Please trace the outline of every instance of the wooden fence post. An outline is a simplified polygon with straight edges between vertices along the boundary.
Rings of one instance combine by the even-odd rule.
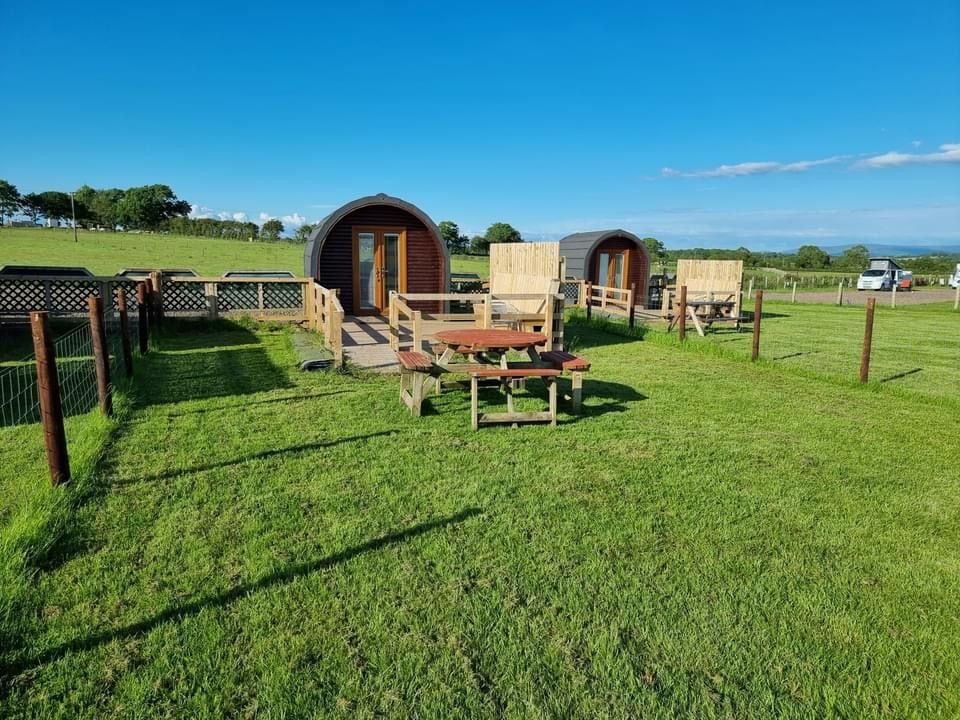
[[[586,317],[588,320],[591,319],[592,313],[592,282],[587,281],[585,286],[586,310]]]
[[[148,311],[149,295],[147,286],[145,282],[140,282],[137,286],[138,316],[138,328],[139,346],[140,354],[143,355],[148,352],[149,330],[149,316]]]
[[[129,377],[133,375],[133,359],[129,333],[129,322],[126,295],[126,290],[120,286],[117,290],[118,309],[121,338],[121,343],[126,374]]]
[[[795,304],[796,302],[797,285],[797,281],[793,282],[792,290],[792,294],[791,303]]]
[[[753,294],[754,278],[751,277],[749,281],[749,288],[747,293],[747,297],[751,297]]]
[[[413,352],[422,352],[422,312],[416,309],[413,313]]]
[[[636,284],[631,282],[630,289],[629,300],[628,323],[631,328],[635,327],[635,302]]]
[[[896,309],[896,303],[897,287],[896,283],[892,286],[891,295],[891,308]]]
[[[46,311],[31,312],[31,329],[36,361],[39,402],[48,466],[52,483],[54,486],[70,481],[70,472],[58,375],[54,347],[49,331]]]
[[[843,280],[841,280],[838,287],[837,300],[837,305],[840,306],[842,305],[844,285]]]
[[[681,341],[685,341],[686,337],[687,291],[687,287],[684,285],[679,288],[679,303],[678,310],[679,316],[678,320],[679,338]]]
[[[103,313],[103,302],[101,297],[91,296],[88,300],[88,307],[91,337],[96,375],[97,389],[99,403],[102,414],[108,416],[112,415],[112,395],[110,381],[110,359],[106,341],[106,336]]]
[[[752,350],[751,361],[756,362],[759,358],[761,322],[762,316],[762,312],[763,290],[757,290],[755,297],[755,305],[753,315],[753,325]]]
[[[151,300],[151,306],[153,314],[152,320],[157,327],[161,325],[163,318],[162,281],[162,273],[159,271],[150,272]]]
[[[865,383],[868,381],[870,360],[872,345],[872,338],[874,318],[876,299],[872,297],[867,300],[866,311],[866,317],[863,344],[860,368],[860,382]]]
[[[587,300],[586,291],[587,285],[586,281],[581,280],[579,283],[578,292],[579,293],[578,300],[578,305],[581,307],[587,307]]]
[[[661,318],[669,322],[671,299],[671,295],[669,290],[663,287],[661,302]]]

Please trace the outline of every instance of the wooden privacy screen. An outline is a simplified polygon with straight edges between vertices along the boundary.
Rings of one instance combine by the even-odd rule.
[[[490,291],[492,295],[523,294],[556,294],[559,290],[559,285],[564,276],[563,259],[560,255],[559,243],[498,243],[490,246]],[[542,301],[526,300],[516,300],[511,303],[523,312],[543,312]]]
[[[721,300],[731,295],[736,302],[734,313],[738,317],[741,313],[741,296],[743,269],[743,262],[739,260],[691,260],[679,259],[677,265],[676,285],[678,292],[680,287],[687,286],[687,300],[702,299],[712,293],[715,298]]]

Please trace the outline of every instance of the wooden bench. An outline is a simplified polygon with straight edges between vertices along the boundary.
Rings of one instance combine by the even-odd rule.
[[[407,406],[414,417],[419,417],[424,396],[424,389],[428,379],[435,379],[439,384],[439,370],[431,359],[424,353],[413,351],[399,351],[395,353],[401,369],[400,386],[400,398]]]
[[[550,422],[551,426],[556,426],[557,416],[557,400],[556,379],[562,373],[558,369],[535,367],[529,368],[493,368],[471,371],[471,422],[473,430],[478,430],[481,424],[510,423],[515,427],[520,423],[535,422]],[[547,386],[549,401],[549,410],[537,412],[518,412],[514,411],[513,390],[513,381],[531,377],[541,378]],[[494,378],[501,380],[507,397],[507,413],[479,413],[479,379]]]
[[[556,350],[540,353],[540,359],[559,370],[570,372],[572,385],[572,403],[574,412],[579,414],[582,404],[582,393],[583,373],[589,371],[592,364],[587,360],[563,351]]]

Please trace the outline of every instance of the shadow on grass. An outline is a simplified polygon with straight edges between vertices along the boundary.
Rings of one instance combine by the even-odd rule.
[[[293,455],[331,447],[342,444],[368,439],[394,435],[398,431],[390,430],[340,438],[335,440],[307,443],[281,448],[275,448],[232,459],[202,464],[184,468],[173,469],[157,474],[134,478],[124,479],[111,483],[112,488],[174,478],[184,475],[199,473],[241,464],[248,462],[286,455]]]
[[[62,644],[34,657],[9,664],[6,669],[6,674],[15,675],[31,668],[52,662],[71,652],[81,652],[91,650],[116,640],[120,640],[147,633],[164,623],[178,621],[198,614],[205,609],[223,607],[250,594],[261,590],[285,585],[301,577],[339,565],[361,555],[372,552],[412,539],[430,532],[458,524],[482,512],[481,508],[469,507],[454,515],[417,524],[404,530],[392,532],[317,560],[294,565],[251,582],[239,585],[225,592],[188,603],[171,607],[143,620],[117,629],[100,632]]]
[[[900,379],[922,372],[922,368],[914,368],[909,370],[904,371],[885,377],[879,380],[879,382],[884,383]]]
[[[809,355],[816,354],[820,352],[816,350],[811,351],[800,351],[787,354],[771,358],[769,360],[774,361],[789,359]]]
[[[237,332],[218,333],[201,340],[200,348],[194,348],[196,336],[164,338],[161,351],[147,354],[138,369],[137,407],[141,407],[217,397],[237,396],[293,387],[286,371],[274,363],[255,335],[241,327]]]
[[[255,401],[245,401],[237,403],[228,403],[220,405],[167,413],[166,417],[172,418],[211,413],[244,410],[250,407],[282,403],[293,403],[331,396],[356,393],[356,390],[334,390],[334,391],[315,393],[307,393],[299,395],[279,397]]]

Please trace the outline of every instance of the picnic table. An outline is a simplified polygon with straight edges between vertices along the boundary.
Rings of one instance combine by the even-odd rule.
[[[736,306],[736,301],[731,297],[721,300],[709,298],[705,299],[688,300],[686,304],[686,311],[697,332],[701,337],[705,336],[705,331],[709,329],[713,323],[723,321],[731,321],[736,322],[736,328],[740,329],[741,318],[733,315],[733,311]],[[674,327],[679,320],[679,313],[670,322],[668,331]]]
[[[499,365],[502,369],[507,369],[507,355],[510,350],[526,352],[533,363],[540,364],[541,360],[537,347],[547,343],[547,337],[540,333],[501,329],[472,328],[440,331],[433,336],[443,348],[436,363],[446,369],[469,371],[469,367],[463,363],[453,362],[457,354],[465,356],[471,363],[485,365]]]

